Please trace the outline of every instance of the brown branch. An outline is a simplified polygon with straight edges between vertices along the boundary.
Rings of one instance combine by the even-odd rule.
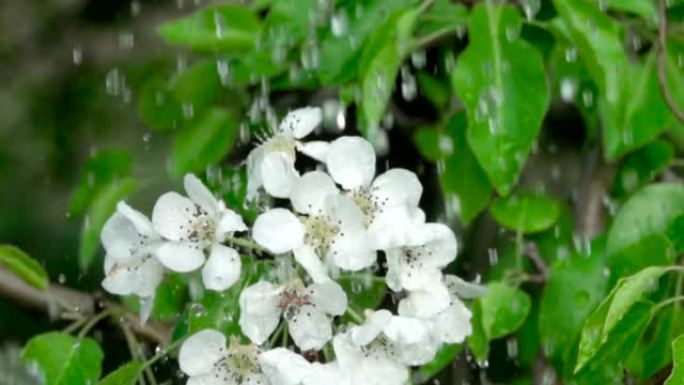
[[[680,122],[684,123],[684,114],[672,97],[667,84],[667,27],[666,0],[659,0],[658,8],[659,22],[657,51],[658,79],[660,91],[668,107]]]
[[[45,312],[52,320],[73,319],[73,315],[84,316],[91,316],[101,309],[107,309],[114,310],[123,320],[128,323],[132,331],[139,336],[151,342],[164,345],[170,341],[171,329],[168,325],[152,322],[142,325],[138,316],[125,309],[121,305],[103,299],[101,295],[80,292],[58,284],[50,284],[47,290],[41,291],[29,285],[19,278],[12,272],[0,266],[0,296],[5,298],[21,306],[34,311]]]
[[[539,249],[535,243],[531,242],[526,244],[527,251],[527,255],[533,263],[539,273],[539,275],[543,282],[547,281],[549,274],[549,269],[547,265],[541,256]]]
[[[601,146],[597,146],[589,155],[585,170],[586,174],[579,190],[577,200],[575,207],[575,232],[580,235],[590,239],[604,231],[605,227],[605,200],[614,177],[615,172],[615,168],[603,162],[601,154]]]

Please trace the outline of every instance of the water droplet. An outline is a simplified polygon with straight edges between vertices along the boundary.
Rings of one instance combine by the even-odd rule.
[[[226,36],[227,32],[227,27],[225,19],[222,14],[218,11],[215,11],[214,14],[215,34],[218,39],[222,39]]]
[[[582,93],[582,100],[585,107],[589,108],[593,106],[593,94],[591,90],[584,90]]]
[[[347,13],[343,9],[333,15],[331,18],[331,24],[330,22],[332,34],[337,37],[343,36],[348,30],[349,24]]]
[[[231,74],[229,61],[226,59],[218,59],[217,62],[217,72],[219,76],[221,84],[225,87],[229,86],[232,82],[232,78]]]
[[[541,7],[541,0],[521,0],[521,2],[525,16],[528,21],[531,21],[535,16],[537,14]]]
[[[82,63],[82,48],[79,46],[77,46],[73,48],[72,53],[72,60],[74,64],[78,66]]]
[[[410,57],[411,61],[411,63],[416,69],[420,69],[424,68],[427,62],[426,51],[421,49],[422,50],[417,50],[412,53]]]
[[[135,44],[135,37],[133,33],[129,31],[124,31],[119,34],[118,42],[119,44],[119,48],[123,50],[129,50],[133,48]]]
[[[416,80],[410,70],[408,66],[405,65],[401,67],[401,94],[405,101],[410,101],[416,98],[417,92],[417,87]]]
[[[518,32],[519,32],[517,27],[508,25],[510,26],[506,26],[505,31],[506,37],[509,42],[511,42],[515,41],[518,37]]]
[[[560,95],[562,100],[566,102],[570,102],[574,101],[579,87],[578,83],[576,79],[569,77],[561,79],[560,86]]]
[[[575,62],[577,59],[577,48],[575,47],[570,47],[565,50],[565,60],[570,63],[571,62]]]
[[[106,75],[105,84],[107,93],[113,96],[119,96],[121,89],[121,76],[119,70],[115,68],[109,71]]]
[[[139,1],[137,0],[133,0],[130,5],[131,15],[134,17],[138,16],[140,14],[141,10],[141,5]]]
[[[507,347],[507,354],[511,359],[515,359],[518,355],[518,342],[516,337],[511,337],[506,341]]]
[[[66,276],[62,273],[61,272],[58,276],[58,283],[63,284],[66,282]]]
[[[494,266],[498,264],[499,262],[498,250],[495,248],[490,248],[486,251],[488,252],[489,262],[491,266]]]

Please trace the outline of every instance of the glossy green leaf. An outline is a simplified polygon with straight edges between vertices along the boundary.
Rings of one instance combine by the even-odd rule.
[[[425,36],[430,34],[453,30],[465,32],[468,20],[468,9],[465,5],[452,2],[448,0],[436,0],[420,17],[417,32],[418,36]]]
[[[555,223],[559,216],[561,207],[559,202],[552,198],[544,195],[531,193],[521,193],[504,198],[500,198],[493,203],[490,208],[490,212],[499,224],[509,229],[526,233],[532,233],[541,231],[549,228]]]
[[[487,291],[485,295],[479,299],[481,310],[481,320],[483,329],[486,337],[490,340],[504,336],[513,332],[522,325],[526,318],[531,306],[531,302],[529,296],[521,290],[501,282],[494,282],[487,285]]]
[[[655,375],[669,364],[672,360],[671,342],[681,328],[681,319],[680,310],[673,306],[669,306],[658,310],[655,314],[653,322],[651,322],[644,334],[644,336],[635,347],[625,365],[633,376],[639,381],[645,381]]]
[[[657,140],[636,151],[626,157],[617,174],[612,189],[612,195],[618,197],[623,197],[643,186],[657,177],[659,173],[671,163],[674,157],[674,150],[672,145],[662,140]]]
[[[592,242],[590,251],[588,255],[574,254],[566,259],[558,260],[552,267],[542,294],[539,315],[539,325],[541,341],[547,355],[563,373],[572,368],[572,363],[570,358],[573,354],[585,320],[603,297],[606,289],[607,278],[604,273],[605,263],[605,239]]]
[[[69,211],[70,215],[79,215],[85,212],[99,190],[116,179],[127,176],[131,171],[133,164],[133,159],[129,152],[117,149],[104,149],[99,151],[86,162],[80,174],[79,180],[71,197]]]
[[[662,234],[655,233],[644,237],[636,243],[608,256],[608,267],[610,271],[611,281],[614,283],[617,279],[631,275],[649,266],[663,266],[671,264],[675,258],[672,248],[672,243]]]
[[[638,243],[644,238],[656,233],[664,234],[671,223],[679,216],[684,215],[684,186],[680,184],[661,183],[649,185],[635,193],[621,208],[616,216],[608,233],[607,251],[609,255],[618,253],[623,249]]]
[[[471,334],[467,339],[468,346],[477,360],[480,362],[484,362],[487,358],[489,350],[489,342],[484,330],[482,323],[482,307],[480,301],[475,301],[472,305],[471,309],[472,313],[471,323],[473,330]]]
[[[173,149],[173,174],[179,176],[189,172],[196,172],[202,170],[208,165],[222,159],[231,148],[237,136],[239,128],[239,118],[230,110],[219,108],[212,108],[194,120],[180,132],[175,137]]]
[[[671,373],[665,382],[665,385],[680,385],[684,384],[684,335],[681,335],[672,341],[673,368]]]
[[[448,344],[441,347],[437,352],[433,360],[426,364],[420,366],[418,373],[419,378],[417,379],[416,383],[423,383],[432,378],[445,368],[449,366],[463,349],[463,344]]]
[[[115,180],[104,186],[97,193],[90,205],[83,221],[80,234],[79,256],[79,265],[82,270],[86,270],[94,261],[95,254],[100,249],[100,234],[103,227],[106,222],[115,210],[117,202],[123,199],[134,190],[136,184],[134,180],[129,178],[119,180]]]
[[[447,123],[442,136],[439,141],[440,150],[444,153],[449,153],[440,164],[444,167],[440,175],[440,183],[444,194],[445,204],[459,214],[462,221],[467,224],[473,221],[487,206],[493,189],[484,171],[478,162],[467,143],[466,134],[467,123],[465,114],[461,113],[452,117]]]
[[[218,67],[217,61],[213,60],[209,61],[204,61],[194,65],[174,77],[171,81],[171,89],[175,99],[184,104],[191,104],[194,111],[202,107],[209,105],[216,99],[222,87]]]
[[[49,281],[47,273],[43,267],[39,263],[17,247],[10,245],[0,245],[0,264],[10,270],[27,283],[32,286],[41,290],[47,289]]]
[[[259,20],[255,14],[247,8],[241,5],[231,4],[224,4],[203,9],[183,18],[173,20],[165,23],[158,28],[158,32],[168,43],[181,46],[200,51],[228,53],[238,53],[246,51],[255,47],[261,28]]]
[[[425,96],[434,106],[440,110],[442,110],[446,108],[451,99],[451,89],[448,82],[433,76],[424,71],[419,71],[416,76],[420,92],[420,94]]]
[[[469,30],[478,32],[470,34],[470,43],[459,57],[452,75],[452,85],[463,101],[468,117],[468,141],[476,157],[492,183],[502,195],[508,195],[514,185],[538,134],[549,103],[549,92],[542,57],[535,49],[519,37],[522,20],[518,9],[512,6],[494,4],[490,0],[475,6],[469,20]]]
[[[644,17],[649,22],[655,25],[657,23],[658,17],[655,2],[650,0],[608,0],[607,2],[608,8],[638,15]]]
[[[179,101],[175,98],[166,81],[156,78],[151,78],[141,89],[138,99],[138,113],[141,119],[150,127],[158,131],[166,131],[177,127],[179,123],[183,119],[182,107]]]
[[[588,318],[583,328],[580,340],[579,351],[575,371],[578,371],[590,362],[590,361],[608,341],[610,335],[615,327],[631,309],[634,304],[656,285],[658,280],[666,270],[664,267],[649,267],[627,278],[620,279],[608,296]]]
[[[109,374],[97,383],[100,385],[135,385],[139,374],[142,369],[143,365],[140,361],[135,360],[127,363]]]
[[[90,385],[96,382],[100,375],[102,362],[104,355],[97,342],[89,338],[78,339],[70,335],[56,332],[51,332],[33,337],[26,345],[22,354],[23,361],[38,372],[45,385]]]
[[[410,39],[419,11],[418,9],[409,9],[396,12],[392,15],[370,35],[364,49],[359,63],[362,99],[361,109],[362,125],[364,133],[367,137],[374,139],[394,87],[395,80],[404,57],[408,54],[411,48]]]

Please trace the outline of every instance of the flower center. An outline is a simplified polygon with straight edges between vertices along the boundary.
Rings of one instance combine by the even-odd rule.
[[[325,255],[334,241],[334,237],[340,232],[340,223],[334,224],[329,218],[322,216],[310,216],[303,220],[305,228],[304,242],[314,248],[318,255]]]
[[[189,231],[188,239],[189,241],[199,243],[205,246],[209,245],[213,242],[217,226],[216,217],[209,214],[198,206],[197,206],[195,211],[192,215],[193,219],[189,222]]]
[[[294,318],[297,314],[299,310],[302,306],[307,305],[311,303],[311,299],[307,293],[301,290],[293,289],[288,289],[281,294],[279,303],[278,307],[283,310],[284,317],[289,320]]]
[[[356,204],[363,213],[364,215],[364,225],[367,229],[372,224],[378,214],[381,213],[386,202],[386,198],[384,201],[373,195],[367,190],[361,187],[350,191],[349,191],[348,195]]]
[[[220,360],[214,364],[215,370],[215,378],[220,379],[227,383],[230,378],[237,384],[241,384],[246,381],[250,377],[261,373],[261,369],[257,359],[257,351],[255,347],[251,345],[241,345],[231,343],[228,353]]]
[[[294,159],[295,155],[295,142],[290,136],[281,134],[276,134],[268,139],[264,142],[263,147],[266,153],[275,152],[283,152],[287,154]]]

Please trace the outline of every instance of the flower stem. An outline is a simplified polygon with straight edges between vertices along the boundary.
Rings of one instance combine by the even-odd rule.
[[[102,311],[98,314],[94,315],[85,325],[81,330],[77,336],[78,340],[84,338],[88,333],[98,322],[114,313],[114,311],[110,309]]]
[[[142,369],[150,367],[160,359],[168,354],[172,351],[176,349],[185,339],[180,339],[175,341],[170,344],[165,348],[161,349],[161,351],[148,360],[143,364]]]
[[[662,308],[671,304],[676,303],[680,301],[684,301],[684,296],[680,295],[681,296],[675,296],[661,302],[654,306],[653,310],[653,314],[654,313]]]
[[[228,238],[226,241],[240,247],[251,249],[255,251],[263,253],[272,254],[271,252],[264,248],[260,246],[256,243],[247,239],[241,238]]]
[[[353,309],[351,305],[347,307],[347,312],[354,321],[360,323],[358,324],[363,323],[364,319],[355,309]]]

